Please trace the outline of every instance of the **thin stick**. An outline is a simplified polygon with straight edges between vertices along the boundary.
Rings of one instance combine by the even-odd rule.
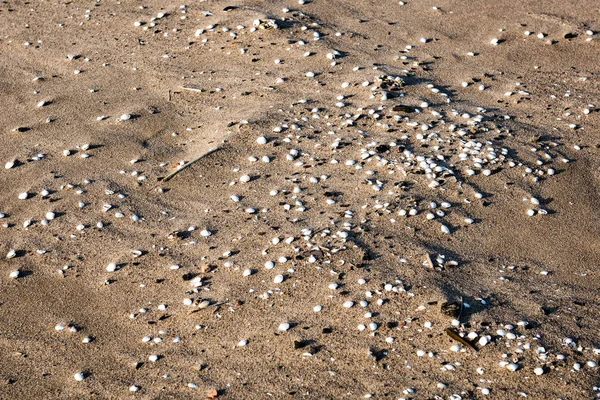
[[[213,148],[209,150],[205,153],[194,159],[185,164],[180,168],[171,173],[164,178],[163,178],[162,182],[167,182],[179,173],[193,164],[205,157],[217,151],[223,149],[220,147],[216,147],[218,148]]]
[[[476,351],[478,351],[477,347],[469,340],[466,339],[460,336],[454,329],[450,328],[446,328],[445,331],[446,334],[456,341],[457,341],[465,346],[467,346],[471,348]]]
[[[184,86],[180,86],[181,89],[189,91],[201,93],[205,91],[204,90],[199,88],[188,87]]]

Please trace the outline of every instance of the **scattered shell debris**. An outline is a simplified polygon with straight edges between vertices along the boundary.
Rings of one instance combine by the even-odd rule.
[[[7,54],[0,83],[6,93],[3,186],[0,245],[4,251],[0,309],[6,316],[1,347],[7,361],[0,367],[6,398],[58,396],[212,398],[298,397],[333,398],[447,398],[455,400],[485,396],[547,398],[600,398],[597,292],[597,196],[600,146],[598,88],[589,62],[597,52],[598,26],[554,13],[520,12],[517,24],[504,24],[505,18],[482,17],[457,4],[427,5],[403,1],[376,8],[358,2],[350,8],[317,0],[240,5],[200,2],[178,5],[152,0],[142,4],[96,2],[90,9],[72,3],[5,6],[0,12],[4,19],[0,49]],[[455,30],[468,19],[478,30],[474,37]]]

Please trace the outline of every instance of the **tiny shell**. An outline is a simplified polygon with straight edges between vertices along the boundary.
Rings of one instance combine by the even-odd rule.
[[[509,363],[511,364],[506,365],[506,367],[509,371],[513,372],[519,369],[519,365],[514,363]]]
[[[203,309],[209,307],[211,303],[210,302],[209,300],[203,300],[198,304],[198,308]]]
[[[79,372],[74,374],[74,379],[79,382],[84,380],[85,378],[83,372]]]
[[[285,331],[289,330],[291,324],[283,322],[285,323],[281,323],[278,327],[278,330],[281,331]]]
[[[249,182],[251,179],[252,178],[248,175],[243,175],[239,178],[240,182],[245,183]]]

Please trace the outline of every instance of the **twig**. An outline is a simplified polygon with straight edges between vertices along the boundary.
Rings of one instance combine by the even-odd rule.
[[[218,148],[213,148],[209,150],[205,153],[194,159],[183,165],[182,167],[171,173],[164,178],[163,178],[162,182],[167,182],[179,173],[193,164],[205,157],[217,151],[223,149],[220,147],[216,147]]]
[[[478,351],[477,347],[469,340],[466,339],[460,336],[454,329],[450,328],[446,328],[445,331],[446,334],[456,341],[457,341],[465,346],[467,346],[471,348],[476,351]]]
[[[180,86],[181,89],[194,92],[201,93],[205,91],[203,89],[190,87],[184,86]]]

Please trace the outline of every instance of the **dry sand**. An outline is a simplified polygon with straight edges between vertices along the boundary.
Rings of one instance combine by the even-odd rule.
[[[0,255],[0,399],[173,399],[218,397],[229,399],[295,398],[468,399],[474,398],[589,399],[598,397],[600,246],[600,159],[599,10],[597,1],[409,1],[405,4],[380,1],[235,2],[195,1],[185,6],[164,1],[7,1],[0,3],[0,162],[16,164],[0,173]],[[215,146],[220,149],[163,183],[161,178]],[[444,330],[452,327],[466,338],[470,332],[477,351],[452,339]],[[441,311],[445,301],[463,308],[453,317]]]

